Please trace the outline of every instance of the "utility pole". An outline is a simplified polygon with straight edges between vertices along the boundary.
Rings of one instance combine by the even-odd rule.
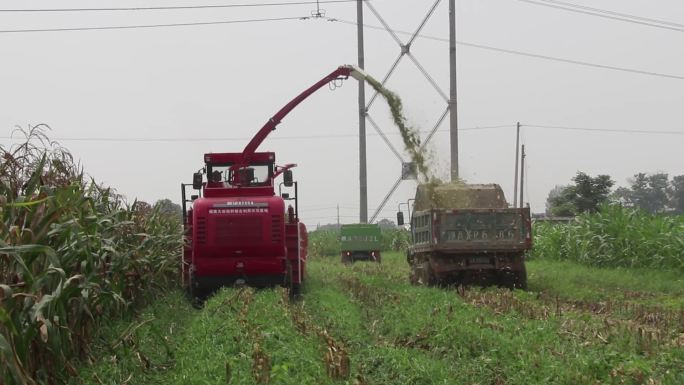
[[[337,227],[339,230],[340,226],[340,219],[339,208],[339,204],[337,204]]]
[[[518,121],[516,132],[516,143],[515,162],[515,166],[514,189],[514,202],[513,207],[518,207],[517,203],[518,193],[518,178],[519,156],[519,148],[520,128],[520,124]]]
[[[459,178],[458,149],[457,91],[456,54],[456,19],[455,0],[449,0],[449,37],[450,75],[450,98],[449,102],[450,114],[450,141],[451,163],[451,180],[456,182]]]
[[[359,223],[368,223],[367,194],[367,171],[366,148],[366,112],[365,89],[365,80],[359,80],[358,97],[359,119],[359,159],[360,193],[360,204]],[[358,67],[363,70],[365,65],[364,52],[363,21],[363,0],[357,0],[357,28],[358,50]]]
[[[520,208],[523,208],[524,204],[523,203],[523,199],[524,193],[523,195],[524,178],[524,174],[525,152],[525,146],[523,143],[521,153],[521,163],[520,176],[521,174],[520,181]]]

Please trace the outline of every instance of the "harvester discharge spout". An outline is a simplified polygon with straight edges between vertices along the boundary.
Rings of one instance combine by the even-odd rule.
[[[326,76],[302,92],[283,107],[265,123],[263,127],[258,131],[242,152],[242,161],[236,164],[231,167],[234,177],[233,184],[239,185],[238,175],[237,170],[247,166],[251,158],[259,146],[266,138],[289,113],[304,100],[326,84],[335,80],[343,80],[351,76],[361,81],[365,81],[368,75],[361,69],[353,65],[342,65]]]
[[[354,65],[344,65],[339,68],[345,68],[349,70],[349,76],[351,76],[356,79],[360,81],[365,81],[368,76],[368,74],[362,69]]]

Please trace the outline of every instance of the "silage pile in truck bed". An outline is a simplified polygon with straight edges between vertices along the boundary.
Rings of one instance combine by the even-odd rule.
[[[414,210],[425,210],[433,208],[447,208],[451,209],[470,208],[507,208],[508,206],[501,188],[498,184],[466,184],[461,182],[441,184],[434,182],[419,185],[416,191],[415,203]]]

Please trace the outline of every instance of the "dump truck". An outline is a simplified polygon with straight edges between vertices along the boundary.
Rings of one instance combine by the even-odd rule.
[[[523,289],[527,288],[527,277],[524,260],[526,251],[532,248],[530,208],[509,208],[499,184],[471,184],[451,183],[447,184],[422,184],[418,186],[410,219],[412,241],[407,253],[407,261],[410,266],[410,280],[413,284],[432,285],[496,285]],[[403,213],[398,211],[397,220],[401,226],[404,222]]]
[[[204,154],[204,166],[193,175],[193,184],[181,183],[184,241],[180,273],[182,285],[193,299],[203,299],[210,293],[221,286],[244,285],[263,287],[280,285],[288,287],[291,295],[297,295],[306,276],[307,242],[306,226],[300,221],[298,206],[298,183],[293,180],[292,169],[296,164],[277,165],[275,152],[256,152],[258,147],[290,111],[316,91],[325,85],[352,77],[365,80],[366,73],[353,66],[345,65],[338,68],[302,92],[283,107],[264,124],[241,152],[209,153]],[[190,187],[197,192],[188,196],[187,191]],[[275,182],[280,175],[284,175],[282,183]]]
[[[343,224],[340,229],[340,236],[341,258],[342,263],[352,263],[356,261],[368,261],[381,262],[381,230],[377,224]]]

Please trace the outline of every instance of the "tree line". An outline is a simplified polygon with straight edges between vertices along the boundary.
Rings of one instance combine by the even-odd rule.
[[[653,214],[684,214],[684,174],[670,178],[667,173],[638,173],[628,180],[629,187],[619,187],[613,190],[615,183],[609,175],[598,175],[593,177],[583,172],[578,172],[572,179],[573,184],[557,186],[549,192],[546,203],[546,214],[552,216],[574,216],[581,213],[598,211],[600,206],[607,203],[619,204],[624,207],[637,208]]]

